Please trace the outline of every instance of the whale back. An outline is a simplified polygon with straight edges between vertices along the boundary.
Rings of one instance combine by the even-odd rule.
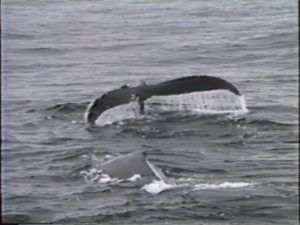
[[[144,152],[138,152],[140,151],[123,156],[119,157],[115,159],[109,161],[103,164],[101,168],[103,173],[107,174],[111,177],[117,178],[120,179],[127,179],[131,177],[136,174],[138,174],[145,177],[153,177],[157,176],[155,174],[149,166],[148,162],[147,164],[146,153]]]

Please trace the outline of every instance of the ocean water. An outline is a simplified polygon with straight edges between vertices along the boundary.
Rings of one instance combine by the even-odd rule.
[[[125,1],[65,0],[2,0],[2,75],[1,79],[2,95],[2,162],[2,222],[29,223],[89,223],[122,224],[298,224],[299,217],[298,166],[298,51],[297,2],[292,0],[257,1],[229,0],[146,1],[130,0]],[[89,103],[106,92],[126,84],[134,86],[143,81],[150,84],[191,75],[205,75],[218,76],[231,82],[243,93],[249,112],[239,115],[218,114],[202,115],[193,115],[177,111],[165,113],[152,112],[149,118],[134,118],[92,128],[87,127],[83,117],[86,108]],[[96,165],[105,159],[141,150],[147,151],[149,160],[172,181],[172,188],[154,182],[143,187],[132,181],[114,184],[94,182],[85,175],[96,169]],[[115,111],[112,117],[122,116],[122,112]]]

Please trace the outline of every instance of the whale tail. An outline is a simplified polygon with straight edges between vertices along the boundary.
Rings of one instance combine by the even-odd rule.
[[[142,84],[136,87],[130,87],[125,85],[118,89],[113,90],[104,94],[99,98],[95,99],[88,107],[85,114],[85,119],[89,124],[94,125],[96,120],[102,113],[111,108],[121,105],[129,103],[132,101],[138,101],[140,108],[140,112],[143,113],[144,111],[144,101],[154,96],[161,96],[178,95],[191,93],[196,92],[201,92],[217,90],[225,90],[229,91],[235,95],[241,96],[240,92],[234,85],[223,79],[217,77],[207,76],[192,76],[190,77],[185,77],[163,82],[157,84],[151,85]]]

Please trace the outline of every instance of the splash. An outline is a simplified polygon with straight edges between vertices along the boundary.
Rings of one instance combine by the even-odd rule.
[[[129,182],[135,183],[142,179],[142,176],[139,174],[135,174],[131,177],[125,180],[120,179],[111,177],[100,170],[95,168],[89,170],[80,172],[84,179],[87,183],[95,183],[112,185],[120,183]],[[151,194],[155,195],[160,193],[166,190],[172,189],[177,187],[177,185],[168,183],[162,180],[157,180],[155,179],[151,182],[141,187],[141,190],[143,190]]]
[[[171,177],[167,177],[157,168],[149,162],[148,162],[152,168],[156,175],[156,178],[148,179],[144,179],[144,177],[139,174],[135,174],[131,177],[127,179],[120,179],[113,177],[111,177],[107,174],[103,173],[99,166],[106,160],[92,155],[88,158],[94,162],[94,167],[86,170],[81,171],[80,174],[84,179],[87,183],[105,185],[109,185],[109,186],[127,182],[131,183],[135,183],[142,186],[139,188],[144,191],[153,195],[156,195],[168,190],[180,189],[181,188],[187,189],[191,191],[196,191],[209,190],[213,189],[216,190],[223,189],[242,188],[251,186],[255,185],[253,183],[243,182],[233,182],[229,181],[221,182],[216,181],[212,183],[202,180],[199,183],[199,178],[195,177],[180,177],[175,179]],[[110,155],[106,155],[105,158],[109,158],[114,157]]]
[[[134,174],[132,177],[128,178],[128,181],[135,182],[141,179],[143,177],[139,174]]]
[[[166,181],[160,180],[152,180],[154,181],[148,184],[143,186],[141,189],[151,194],[155,194],[154,195],[161,193],[163,191],[169,190],[177,187],[177,185],[175,184],[171,184],[164,182]]]
[[[171,179],[166,180],[160,180],[154,179],[149,183],[146,184],[141,187],[141,190],[154,195],[160,194],[160,193],[165,191],[170,190],[181,188],[186,188],[192,190],[190,191],[213,190],[224,189],[241,188],[248,187],[254,185],[252,183],[244,182],[232,182],[228,181],[220,183],[198,183],[192,178],[182,179],[184,178],[180,178],[172,181]],[[80,175],[81,174],[88,183],[95,183],[112,185],[120,183],[129,182],[135,183],[142,179],[142,176],[138,174],[135,174],[131,177],[125,180],[114,178],[102,172],[101,170],[94,168],[86,171],[81,171]]]
[[[80,173],[83,177],[86,182],[88,183],[92,183],[109,184],[115,184],[120,183],[125,181],[129,181],[134,182],[138,180],[141,176],[138,174],[136,174],[130,178],[129,178],[126,180],[119,179],[117,178],[111,177],[107,174],[103,173],[101,169],[93,168],[85,171],[81,171]]]
[[[131,177],[125,180],[112,177],[102,172],[103,171],[95,168],[94,168],[84,171],[79,172],[84,178],[85,181],[89,183],[95,183],[112,185],[120,183],[129,182],[135,183],[142,179],[142,176],[139,174],[135,174]],[[163,191],[178,187],[176,186],[178,185],[168,183],[162,180],[158,180],[154,179],[149,183],[141,187],[141,190],[143,190],[151,194],[158,194],[162,192]]]
[[[141,189],[149,193],[153,194],[157,194],[165,190],[171,189],[172,188],[177,186],[169,183],[168,184],[167,179],[160,169],[153,165],[146,158],[146,162],[151,169],[155,173],[156,178],[143,177],[143,176],[137,173],[126,179],[121,179],[114,177],[112,177],[102,171],[101,166],[105,161],[110,160],[107,158],[118,158],[109,155],[105,155],[105,159],[96,157],[94,154],[88,155],[90,156],[84,155],[83,158],[94,162],[93,168],[81,171],[80,174],[84,179],[88,183],[95,183],[111,185],[128,182],[132,183],[143,184]]]
[[[245,182],[225,182],[217,184],[203,183],[199,183],[193,184],[188,182],[182,183],[176,180],[174,181],[176,182],[168,182],[161,180],[153,180],[151,183],[144,185],[141,189],[151,194],[155,195],[167,190],[182,188],[187,188],[192,190],[193,191],[199,190],[218,189],[238,188],[249,187],[247,186],[252,186],[253,184]]]
[[[194,185],[194,189],[192,190],[199,190],[212,189],[216,189],[233,188],[240,188],[249,186],[253,185],[251,183],[243,182],[222,182],[224,183],[216,184],[208,184],[202,183],[204,184],[198,184]]]

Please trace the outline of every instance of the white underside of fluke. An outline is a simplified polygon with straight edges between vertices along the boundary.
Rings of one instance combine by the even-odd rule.
[[[131,101],[130,103],[111,108],[103,112],[99,118],[95,121],[96,125],[101,126],[102,126],[114,123],[114,122],[118,122],[123,120],[130,119],[138,118],[140,115],[139,111],[140,107],[138,102],[136,101]]]
[[[163,96],[155,96],[146,101],[146,106],[155,103],[160,103],[160,107],[162,110],[171,111],[175,110],[178,111],[193,111],[201,113],[233,113],[237,111],[248,112],[245,101],[244,96],[240,96],[236,95],[229,91],[225,90],[213,90],[215,91],[197,92],[177,95]]]

